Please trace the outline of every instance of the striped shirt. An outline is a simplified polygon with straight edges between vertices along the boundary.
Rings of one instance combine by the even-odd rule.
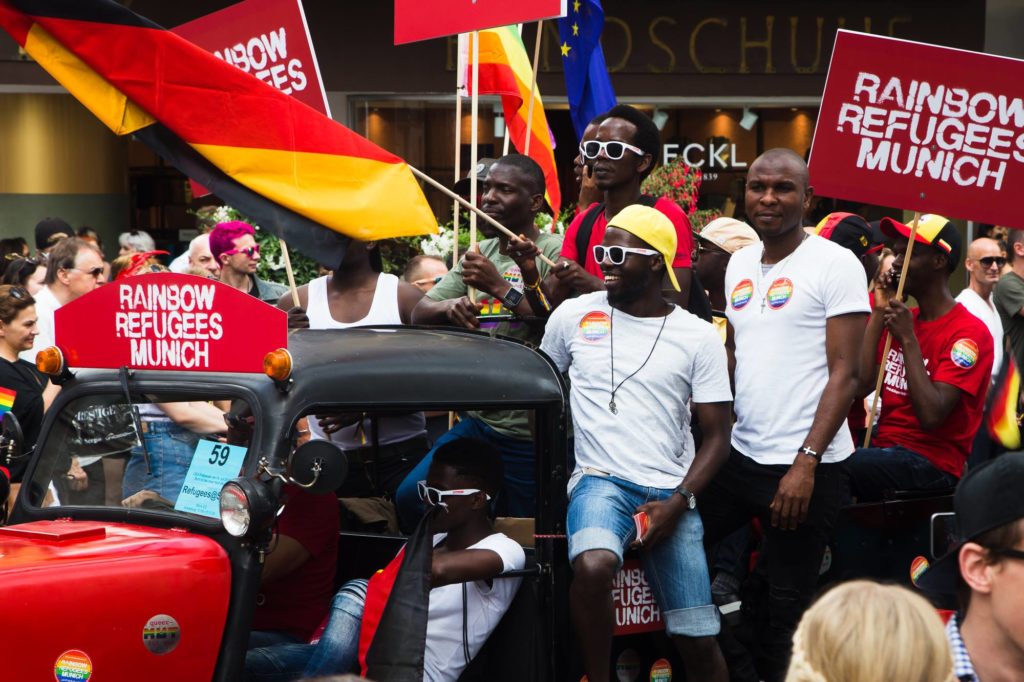
[[[949,620],[946,627],[946,635],[950,646],[953,662],[954,677],[961,682],[980,682],[976,674],[968,652],[961,636],[957,615],[953,615]]]

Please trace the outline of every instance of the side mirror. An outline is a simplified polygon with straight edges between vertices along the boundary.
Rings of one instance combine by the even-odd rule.
[[[315,494],[323,494],[335,491],[344,481],[348,472],[348,461],[342,449],[336,444],[328,440],[314,439],[303,444],[294,451],[288,461],[288,482],[299,486]]]
[[[0,466],[9,467],[12,461],[22,454],[22,448],[24,441],[23,433],[19,423],[13,412],[9,411],[3,414],[2,423],[2,429],[0,429]]]

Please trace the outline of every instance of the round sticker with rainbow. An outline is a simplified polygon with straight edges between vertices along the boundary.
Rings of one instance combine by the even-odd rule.
[[[952,347],[950,356],[955,365],[965,369],[968,369],[974,366],[977,361],[979,353],[978,345],[971,339],[967,338],[963,338],[955,342]]]
[[[586,314],[579,323],[580,335],[586,342],[593,343],[600,341],[607,336],[610,331],[611,321],[609,316],[602,311],[593,311]]]
[[[776,310],[785,306],[791,299],[793,292],[793,285],[790,279],[786,278],[778,278],[771,284],[766,295],[766,300],[767,304],[771,309]]]
[[[91,660],[87,654],[80,650],[68,650],[59,656],[54,667],[54,674],[57,682],[86,682],[92,677],[93,667]]]
[[[743,279],[734,288],[730,297],[732,307],[735,311],[743,308],[749,303],[753,296],[754,288],[752,280],[748,279]]]

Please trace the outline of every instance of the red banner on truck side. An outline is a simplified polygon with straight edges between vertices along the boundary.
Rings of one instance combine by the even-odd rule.
[[[613,580],[613,600],[616,618],[614,632],[615,636],[660,630],[664,629],[663,621],[650,584],[638,560],[631,559],[625,561]]]
[[[287,346],[287,314],[247,294],[217,281],[191,275],[154,273],[107,284],[55,311],[55,339],[69,367],[148,369],[263,373],[263,358],[269,351]]]
[[[518,0],[511,2],[487,0],[395,0],[394,41],[395,45],[514,24],[565,16],[567,0]]]
[[[1021,220],[1015,194],[1024,181],[1024,61],[914,42],[841,30],[837,36],[810,155],[810,177],[815,194],[996,224],[1018,226]]]

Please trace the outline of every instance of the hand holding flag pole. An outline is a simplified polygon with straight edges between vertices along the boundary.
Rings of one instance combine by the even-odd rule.
[[[478,163],[479,96],[479,31],[473,31],[471,35],[472,53],[471,84],[472,88],[471,109],[471,153],[470,166],[472,177],[470,185],[470,201],[473,207],[477,207],[478,189],[478,183],[476,177],[476,170]],[[477,224],[477,213],[470,213],[470,242],[469,249],[473,250],[477,242],[476,228]],[[467,292],[471,302],[476,304],[476,291],[470,287]]]
[[[867,427],[863,447],[869,447],[876,414],[878,407],[885,370],[886,359],[891,348],[893,336],[890,331],[887,335],[883,349],[882,358],[879,368],[871,409],[868,416]],[[915,212],[909,237],[909,241],[904,259],[900,277],[895,295],[897,299],[902,300],[903,292],[907,273],[917,233],[919,220],[921,216],[920,212]]]
[[[473,216],[480,216],[491,225],[510,238],[520,238],[516,234],[474,205],[464,199],[454,192],[421,171],[411,166],[407,166],[412,173],[418,178],[442,192],[467,209],[471,211]],[[552,268],[557,267],[556,263],[545,255],[541,253],[538,258]]]

